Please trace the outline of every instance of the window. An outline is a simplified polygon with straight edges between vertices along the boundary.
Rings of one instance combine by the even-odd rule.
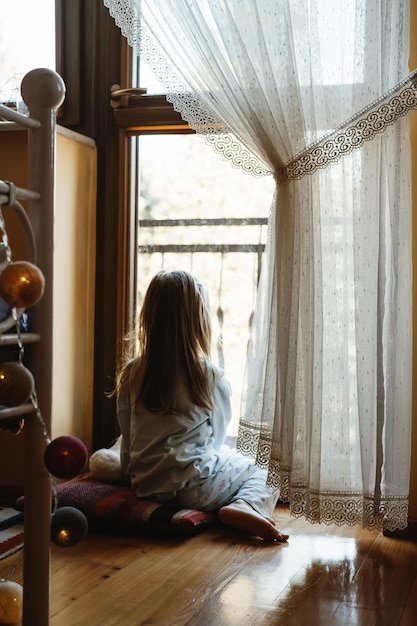
[[[254,178],[243,173],[222,160],[201,138],[192,134],[176,135],[145,135],[139,138],[139,180],[137,190],[139,220],[138,237],[137,302],[139,307],[151,277],[161,269],[184,269],[197,275],[208,288],[211,303],[213,334],[212,360],[223,369],[232,387],[233,420],[229,430],[229,436],[236,436],[240,411],[240,398],[251,318],[254,308],[263,248],[266,240],[268,211],[272,198],[274,183],[272,177]]]
[[[129,169],[130,175],[131,229],[137,229],[132,239],[137,254],[133,255],[135,263],[133,297],[130,306],[131,323],[134,324],[147,286],[153,275],[162,268],[183,268],[199,276],[207,286],[211,302],[213,332],[212,355],[214,361],[223,368],[233,390],[232,400],[233,418],[229,434],[236,437],[240,412],[240,398],[244,372],[246,350],[263,250],[267,234],[268,209],[272,201],[274,186],[273,176],[256,178],[234,168],[190,129],[160,92],[159,84],[145,66],[140,68],[141,79],[139,84],[139,69],[133,54],[133,85],[147,87],[147,95],[131,96],[128,102],[115,109],[116,124],[125,129],[130,141],[128,152],[130,156]]]
[[[55,0],[21,0],[17,2],[2,2],[0,8],[0,101],[19,107],[21,101],[20,90],[20,81],[28,71],[40,67],[55,69]]]

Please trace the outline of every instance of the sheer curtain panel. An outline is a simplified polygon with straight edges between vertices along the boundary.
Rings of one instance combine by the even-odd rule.
[[[278,186],[271,205],[269,235],[248,355],[238,447],[269,469],[269,482],[279,488],[294,515],[303,515],[312,522],[347,523],[393,530],[407,526],[411,416],[411,207],[408,111],[417,106],[416,75],[408,69],[409,7],[407,0],[103,0],[130,43],[150,66],[176,109],[232,165],[256,176],[273,175]]]

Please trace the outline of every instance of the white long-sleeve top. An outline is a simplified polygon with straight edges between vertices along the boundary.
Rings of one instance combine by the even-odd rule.
[[[169,499],[173,497],[186,486],[195,485],[202,479],[209,477],[215,470],[217,459],[217,452],[225,441],[227,427],[231,420],[230,385],[222,375],[216,372],[213,387],[212,398],[215,409],[211,410],[192,404],[184,388],[179,390],[178,413],[164,414],[149,411],[140,400],[132,405],[128,393],[120,392],[117,401],[118,418],[122,436],[121,460],[123,473],[129,476],[137,497],[155,496],[161,499]]]

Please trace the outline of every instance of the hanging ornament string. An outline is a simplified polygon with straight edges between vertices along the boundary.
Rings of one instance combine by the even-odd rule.
[[[35,411],[36,416],[41,427],[43,436],[46,444],[48,447],[51,443],[51,439],[41,412],[39,406],[37,396],[35,388],[31,397],[31,401]],[[58,490],[56,478],[51,474],[51,484],[52,506],[52,516],[58,508]]]
[[[39,408],[34,387],[34,380],[32,374],[27,370],[23,364],[24,356],[24,346],[22,338],[21,317],[23,309],[18,311],[15,305],[10,307],[10,316],[13,322],[15,329],[15,339],[18,352],[17,357],[17,362],[4,363],[3,368],[9,366],[10,374],[10,380],[8,388],[8,394],[15,397],[14,390],[12,386],[14,378],[17,374],[17,386],[21,388],[26,388],[28,384],[31,391],[30,398],[35,409],[36,415],[41,425],[43,434],[47,443],[49,440],[49,436]],[[6,579],[0,579],[3,587],[10,593],[10,587],[13,593],[11,599],[12,603],[17,603],[16,590],[22,593],[22,586],[11,581],[15,575],[16,571],[24,556],[24,548],[18,555],[12,564]],[[1,239],[4,255],[4,261],[0,270],[3,273],[12,263],[12,251],[10,245],[3,213],[0,208],[0,223]],[[17,436],[23,429],[25,421],[23,418],[13,418],[7,422],[12,432]],[[54,481],[54,509],[57,505],[57,494],[56,481]],[[14,406],[20,402],[12,402]],[[13,201],[13,198],[8,201]]]
[[[0,206],[7,206],[17,215],[25,237],[25,241],[29,260],[33,263],[36,263],[37,252],[35,236],[33,230],[30,220],[26,211],[17,198],[17,189],[14,183],[7,181],[1,181],[2,185],[7,185],[9,191],[0,195]],[[0,228],[2,236],[1,240],[6,250],[6,259],[9,264],[11,262],[12,252],[9,243],[3,214],[0,209]]]
[[[18,353],[18,361],[21,365],[23,362],[24,352],[24,348],[21,336],[21,325],[18,316],[16,307],[12,307],[11,312],[15,325],[17,339]]]
[[[7,233],[4,218],[2,212],[0,208],[0,224],[1,236],[1,240],[5,254],[5,259],[7,263],[11,263],[11,255],[12,257],[11,249],[9,245],[8,237]]]
[[[16,214],[24,233],[28,256],[31,262],[25,261],[12,263],[12,255],[3,214],[0,208],[1,253],[0,264],[0,278],[1,282],[0,289],[8,291],[12,283],[16,290],[16,278],[25,276],[26,286],[20,295],[24,300],[10,301],[2,294],[2,300],[8,303],[11,307],[16,306],[16,316],[11,313],[0,321],[0,332],[2,333],[10,329],[15,323],[15,317],[21,318],[28,304],[26,300],[29,296],[30,304],[34,304],[33,295],[37,292],[38,299],[42,296],[44,281],[42,274],[35,264],[37,254],[35,236],[28,216],[22,205],[17,199],[17,191],[14,183],[1,181],[8,186],[8,193],[0,195],[0,205],[6,205]],[[12,296],[11,291],[8,296]]]
[[[34,409],[36,417],[41,427],[43,436],[45,441],[47,447],[51,442],[50,434],[48,431],[39,406],[35,385],[33,385],[33,390],[31,394],[30,399]],[[20,321],[18,317],[16,307],[12,307],[12,315],[15,322],[16,335],[17,339],[16,340],[18,348],[18,360],[19,364],[23,365],[24,351],[24,347],[22,339],[22,334]],[[51,474],[52,504],[52,513],[53,515],[58,507],[58,501],[57,482],[54,476]],[[24,420],[21,420],[21,427],[17,434],[22,430],[24,424]]]
[[[11,580],[15,575],[16,571],[22,560],[24,555],[24,551],[22,550],[12,564],[10,569],[5,579],[0,579],[1,580]]]
[[[45,439],[46,444],[48,445],[51,443],[51,439],[48,432],[40,410],[37,398],[36,391],[34,390],[31,397],[31,401],[33,406],[34,407],[36,416],[41,426],[43,435]]]
[[[0,232],[3,251],[3,261],[0,268],[0,296],[10,310],[10,318],[15,327],[14,343],[18,351],[17,359],[0,364],[2,372],[0,390],[0,405],[12,408],[22,406],[28,402],[32,404],[33,410],[28,410],[25,418],[12,416],[9,427],[16,435],[21,432],[25,422],[34,413],[39,424],[45,441],[44,464],[50,476],[52,502],[51,527],[51,540],[61,547],[68,547],[76,544],[85,536],[89,524],[83,513],[77,509],[65,507],[59,508],[57,478],[73,478],[83,470],[88,461],[88,451],[84,443],[75,437],[63,436],[52,441],[40,409],[33,375],[24,365],[24,342],[20,317],[27,308],[37,303],[43,297],[45,281],[41,270],[35,265],[27,261],[12,262],[12,254],[4,218],[0,209]],[[28,239],[28,247],[33,259],[36,255],[36,249],[31,236],[32,230],[22,217],[23,227]],[[20,556],[12,568],[10,576],[14,575]],[[11,326],[3,323],[0,332],[7,330]],[[12,192],[8,202],[17,204]],[[19,205],[17,212],[25,210]],[[2,427],[8,420],[2,420]]]

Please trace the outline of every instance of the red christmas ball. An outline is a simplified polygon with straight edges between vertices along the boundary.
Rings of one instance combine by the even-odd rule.
[[[73,436],[66,435],[55,438],[46,448],[44,454],[44,462],[46,467],[51,474],[57,478],[64,479],[68,479],[73,478],[83,471],[88,461],[88,450],[84,443],[79,439]]]
[[[19,406],[27,401],[33,393],[34,387],[34,379],[32,373],[21,362],[7,362],[0,364],[0,405],[8,407],[14,407]]]
[[[16,261],[8,264],[0,275],[0,295],[11,307],[26,308],[35,304],[40,300],[44,292],[45,280],[41,270],[35,265],[26,261]]]

